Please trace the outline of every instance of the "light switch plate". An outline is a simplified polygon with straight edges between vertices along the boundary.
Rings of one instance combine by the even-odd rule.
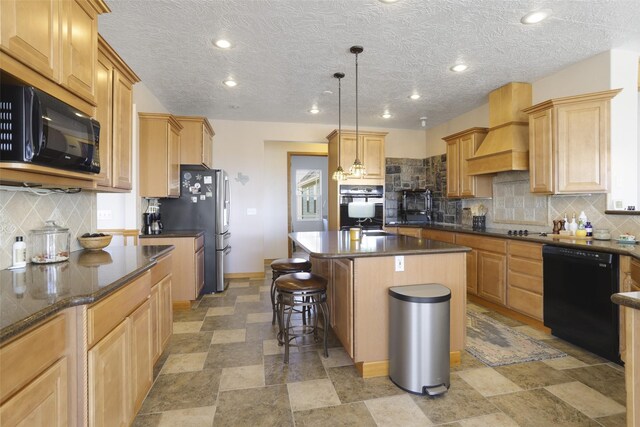
[[[400,272],[404,271],[404,256],[395,256],[395,270],[396,272]]]

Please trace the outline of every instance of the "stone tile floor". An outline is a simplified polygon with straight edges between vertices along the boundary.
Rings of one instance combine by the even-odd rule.
[[[319,345],[292,350],[288,366],[283,363],[282,350],[275,339],[275,327],[271,326],[270,279],[250,281],[232,281],[225,293],[205,296],[190,310],[176,312],[174,316],[174,332],[169,345],[155,367],[155,381],[134,422],[134,426],[404,426],[424,426],[439,425],[452,427],[551,426],[625,426],[625,394],[623,369],[579,348],[497,313],[486,313],[522,332],[564,351],[569,356],[557,359],[490,368],[468,353],[463,354],[461,365],[452,369],[450,390],[442,397],[432,398],[409,394],[396,387],[388,378],[361,379],[352,362],[333,334],[329,340],[329,358],[323,358]],[[468,310],[488,311],[479,305],[469,304]]]

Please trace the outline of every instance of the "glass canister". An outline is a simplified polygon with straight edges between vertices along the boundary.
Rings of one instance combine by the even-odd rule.
[[[31,231],[31,241],[32,249],[31,254],[33,263],[51,263],[65,261],[69,259],[70,237],[69,229],[57,225],[54,221],[50,220],[45,222],[46,226]]]

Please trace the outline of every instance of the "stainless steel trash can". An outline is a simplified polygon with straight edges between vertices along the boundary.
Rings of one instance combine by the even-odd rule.
[[[445,393],[450,387],[450,305],[451,293],[450,289],[440,284],[419,284],[421,285],[398,286],[389,288],[389,376],[392,381],[403,390],[418,394],[438,395]]]

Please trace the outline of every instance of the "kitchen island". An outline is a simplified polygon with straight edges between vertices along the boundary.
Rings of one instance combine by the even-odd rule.
[[[450,357],[452,365],[459,364],[461,352],[465,344],[466,314],[466,254],[470,249],[466,247],[447,243],[380,232],[365,234],[360,240],[351,241],[348,231],[329,231],[325,232],[299,232],[288,235],[298,246],[309,253],[313,272],[328,279],[327,296],[330,308],[330,325],[363,377],[388,376],[388,337],[389,331],[388,298],[388,288],[394,286],[433,283],[441,284],[451,289],[450,332]]]

